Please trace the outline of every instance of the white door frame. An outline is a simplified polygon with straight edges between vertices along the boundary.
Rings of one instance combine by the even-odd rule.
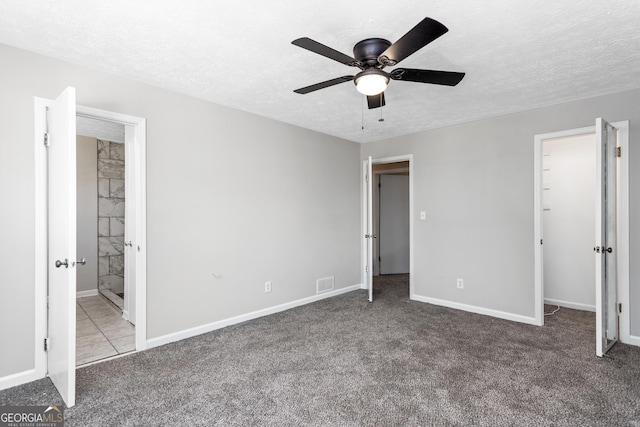
[[[623,155],[619,159],[618,170],[618,298],[623,307],[620,316],[620,340],[624,343],[630,343],[629,275],[629,133],[629,121],[622,121],[611,124],[618,129],[618,143]],[[543,221],[543,206],[542,202],[543,182],[543,144],[545,140],[589,134],[595,134],[595,125],[587,127],[536,135],[534,139],[534,243],[535,265],[534,269],[535,295],[535,324],[540,326],[544,325],[544,295],[543,272]]]
[[[395,156],[383,158],[372,159],[372,165],[402,162],[408,161],[409,165],[409,217],[410,239],[410,249],[409,260],[410,264],[409,271],[410,276],[409,280],[410,284],[410,299],[415,301],[414,286],[414,244],[413,233],[414,227],[413,204],[413,154]],[[368,159],[364,159],[362,166],[362,189],[361,193],[362,209],[361,225],[362,223],[361,244],[361,277],[364,290],[367,283],[366,279],[367,275],[366,269],[367,265],[367,251],[366,240],[364,237],[367,232],[367,200],[368,184],[366,180],[367,168]]]
[[[375,192],[375,186],[380,184],[381,175],[399,173],[408,173],[408,167],[402,168],[387,169],[378,171],[372,171],[372,174],[375,179],[373,182]],[[379,255],[380,239],[377,239],[376,243],[373,247],[374,251],[374,259],[373,263],[375,268],[374,267],[373,274],[375,276],[380,275],[380,264],[376,261]],[[379,222],[380,219],[380,207],[379,198],[380,192],[378,187],[378,195],[376,198],[377,204],[373,207],[374,211]],[[374,234],[378,234],[379,230],[374,221],[374,226],[373,228]]]
[[[134,205],[131,211],[131,222],[128,217],[126,221],[135,224],[135,233],[130,238],[133,242],[135,250],[135,311],[136,351],[146,350],[147,346],[146,305],[146,155],[146,119],[82,106],[77,106],[76,115],[78,116],[117,123],[125,125],[125,148],[130,172],[125,183],[125,190]],[[43,141],[43,136],[46,131],[46,118],[45,109],[51,101],[42,98],[34,97],[35,185],[35,340],[35,369],[37,378],[43,378],[47,372],[47,360],[43,345],[43,341],[47,334],[47,241],[48,237],[47,226],[47,200],[46,151]]]

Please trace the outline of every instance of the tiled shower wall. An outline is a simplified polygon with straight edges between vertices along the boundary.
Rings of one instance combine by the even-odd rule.
[[[124,144],[101,140],[98,140],[97,152],[98,156],[98,255],[99,259],[98,272],[98,290],[109,289],[115,293],[122,293],[124,289],[124,233],[125,199],[125,187],[124,183],[125,169]]]

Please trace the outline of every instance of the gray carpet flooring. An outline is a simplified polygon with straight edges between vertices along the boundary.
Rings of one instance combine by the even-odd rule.
[[[77,406],[64,410],[67,426],[182,426],[205,425],[230,426],[286,426],[303,425],[330,426],[468,426],[605,426],[640,425],[640,348],[618,344],[602,359],[594,357],[595,314],[565,309],[546,319],[545,327],[535,327],[408,300],[407,276],[384,276],[375,283],[375,303],[367,303],[365,291],[358,291],[135,354],[77,370]],[[0,404],[62,405],[61,399],[47,378],[0,392]]]

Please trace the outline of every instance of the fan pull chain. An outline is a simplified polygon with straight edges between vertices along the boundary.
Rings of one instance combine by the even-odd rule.
[[[364,99],[365,99],[363,95],[362,99],[361,110],[362,111],[361,126],[362,131],[364,131]]]
[[[382,100],[383,92],[381,92],[380,95],[380,117],[379,122],[383,122],[384,120],[383,116],[382,115],[382,111],[383,107],[382,104]]]

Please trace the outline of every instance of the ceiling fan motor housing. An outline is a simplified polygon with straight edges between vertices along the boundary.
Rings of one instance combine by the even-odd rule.
[[[354,58],[365,66],[372,67],[378,65],[378,57],[392,44],[388,40],[380,38],[368,38],[357,43],[353,48]]]

